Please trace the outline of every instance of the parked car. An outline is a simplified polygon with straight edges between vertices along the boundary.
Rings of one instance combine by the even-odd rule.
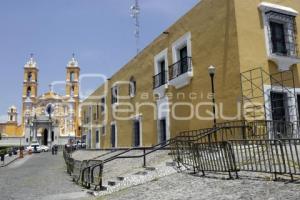
[[[80,148],[84,148],[82,149],[86,148],[86,144],[84,143],[85,142],[77,141],[77,147]]]
[[[26,151],[31,151],[35,153],[39,153],[42,152],[41,146],[37,143],[34,143],[30,145],[26,148]]]
[[[50,149],[48,146],[42,145],[40,147],[42,152],[48,152]]]

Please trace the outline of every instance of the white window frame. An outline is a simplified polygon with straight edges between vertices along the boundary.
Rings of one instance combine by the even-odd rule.
[[[168,141],[171,137],[170,132],[170,110],[169,106],[170,106],[168,97],[167,96],[163,98],[158,100],[157,103],[157,142],[160,143],[161,143],[160,138],[160,120],[165,119],[166,121],[166,131],[167,139]],[[166,106],[169,108],[167,108],[163,107]],[[163,104],[164,106],[162,106]]]
[[[132,98],[136,96],[136,92],[137,92],[136,88],[137,82],[136,84],[136,80],[134,76],[131,76],[129,82],[129,96]]]
[[[187,32],[186,34],[181,37],[172,44],[172,50],[173,64],[178,63],[176,62],[180,61],[180,57],[179,53],[180,49],[181,49],[186,46],[187,48],[187,55],[188,57],[192,57],[192,48],[191,37],[192,37],[190,32]],[[177,89],[181,88],[189,84],[193,76],[193,66],[191,61],[190,65],[191,64],[190,68],[187,72],[176,77],[170,80],[169,79],[169,84],[173,86]]]
[[[95,131],[95,147],[96,149],[100,149],[101,138],[101,134],[99,129],[98,127]],[[99,141],[98,142],[96,141],[97,137],[97,131],[98,133],[98,137]]]
[[[272,88],[272,91],[277,92],[283,93],[287,95],[288,102],[287,103],[289,107],[295,106],[293,107],[297,108],[297,97],[293,98],[293,96],[292,95],[294,92],[294,88],[288,88],[289,92],[281,89],[283,88],[279,86],[279,87],[267,85],[264,85],[265,97],[265,105],[267,109],[266,110],[266,119],[268,120],[272,120],[272,114],[270,111],[272,110],[271,105],[271,100],[270,93]],[[295,121],[298,119],[294,119],[290,117],[292,116],[298,116],[298,111],[297,109],[293,109],[293,111],[288,111],[290,121]],[[294,95],[300,94],[300,88],[295,88],[295,93]],[[295,100],[293,102],[292,98],[293,99]]]
[[[112,134],[111,129],[112,125],[116,126],[115,127],[115,146],[114,144],[115,147],[113,148],[118,148],[118,130],[116,121],[112,121],[114,122],[111,122],[110,127],[110,134]],[[110,138],[111,140],[111,137]]]
[[[166,79],[166,83],[163,85],[154,89],[154,93],[158,95],[159,98],[163,97],[165,94],[166,89],[168,88],[169,80],[169,71],[168,66],[169,68],[168,57],[168,48],[166,48],[154,57],[154,75],[157,75],[159,72],[159,66],[160,62],[165,61],[165,67]]]
[[[105,136],[107,131],[106,128],[105,124],[102,124],[100,127],[100,134],[101,136]],[[104,129],[104,134],[103,131],[103,127]]]
[[[117,91],[116,94],[117,92],[117,96],[115,97],[117,100],[117,101],[113,103],[111,101],[112,105],[118,104],[119,102],[119,86],[116,84],[112,86],[112,88],[111,92],[116,91]],[[111,94],[111,98],[113,98],[113,94]]]
[[[298,11],[295,10],[289,7],[287,7],[275,4],[265,2],[261,2],[258,6],[262,13],[263,23],[264,26],[265,42],[267,53],[268,59],[271,60],[277,64],[279,72],[280,71],[290,70],[288,69],[294,64],[300,63],[300,59],[295,57],[286,56],[274,54],[272,52],[272,47],[270,46],[271,42],[270,33],[270,22],[266,16],[266,12],[271,11],[287,15],[294,16],[296,17],[298,15]],[[283,24],[286,30],[286,24],[289,23],[283,20],[279,20],[274,17],[275,18],[270,20],[272,21]],[[293,41],[296,43],[299,41]]]
[[[107,97],[104,96],[100,97],[100,106],[103,106],[104,109],[102,110],[104,111],[100,110],[100,115],[104,115],[106,111],[106,98]],[[104,99],[104,106],[102,103],[102,99]]]
[[[187,53],[188,57],[192,57],[192,51],[191,36],[191,32],[189,32],[187,33],[173,43],[172,46],[173,63],[175,63],[179,61],[180,60],[180,56],[179,53],[180,49],[181,49],[186,46],[187,48]]]
[[[132,116],[132,120],[134,124],[135,121],[138,121],[139,123],[139,135],[140,133],[139,137],[140,139],[139,143],[140,143],[139,147],[142,147],[143,145],[143,131],[142,126],[143,128],[142,123],[142,114],[137,114],[139,115]],[[134,136],[134,131],[133,133],[133,138]],[[133,147],[133,144],[132,145]]]
[[[161,61],[165,61],[165,71],[168,72],[168,65],[169,67],[168,60],[168,48],[166,48],[154,57],[154,75],[157,75],[159,70],[157,69],[159,69],[159,65]],[[168,74],[167,75],[168,77]]]

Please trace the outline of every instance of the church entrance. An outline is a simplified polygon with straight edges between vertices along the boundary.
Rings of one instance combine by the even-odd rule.
[[[48,145],[48,130],[46,129],[44,129],[43,134],[43,138],[42,136],[43,139],[42,144],[46,146]]]

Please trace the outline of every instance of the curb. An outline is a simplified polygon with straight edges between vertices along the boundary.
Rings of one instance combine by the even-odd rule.
[[[5,167],[9,165],[18,159],[20,158],[18,157],[5,164],[0,166],[1,167]]]

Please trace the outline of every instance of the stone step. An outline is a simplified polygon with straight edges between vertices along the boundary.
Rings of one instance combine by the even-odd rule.
[[[145,170],[150,171],[155,171],[157,169],[154,167],[146,167]]]
[[[116,181],[108,181],[108,185],[111,186],[115,186],[117,184]]]
[[[116,178],[118,181],[124,181],[125,179],[125,177],[122,177],[120,176]]]
[[[100,189],[100,191],[107,191],[107,187],[106,186],[102,186]]]
[[[140,171],[134,174],[135,175],[143,175],[144,176],[148,174],[148,172],[144,171]]]
[[[166,162],[166,166],[171,167],[175,167],[176,166],[176,162]]]

